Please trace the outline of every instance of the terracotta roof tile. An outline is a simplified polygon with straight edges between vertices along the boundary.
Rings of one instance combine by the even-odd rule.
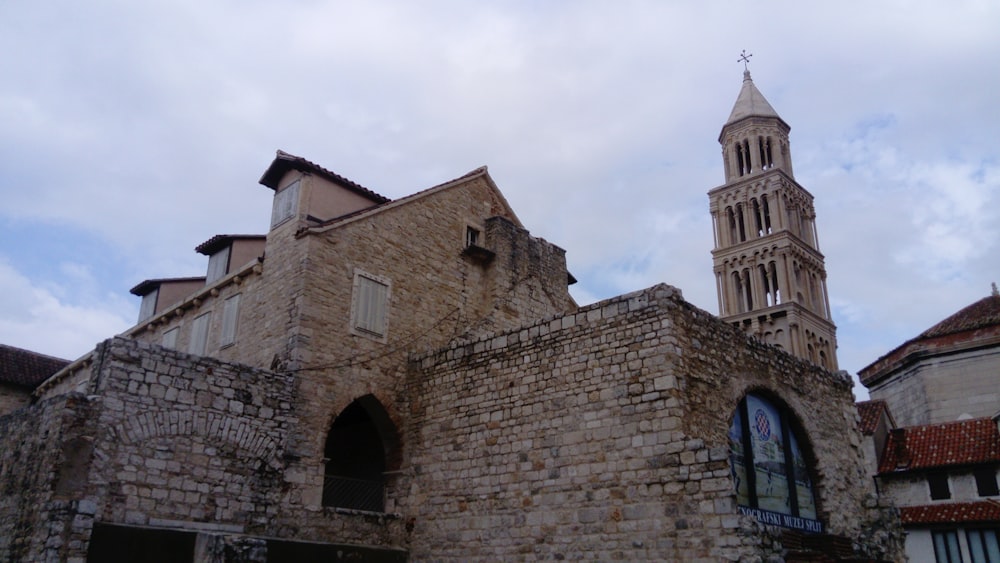
[[[887,412],[888,408],[887,403],[882,400],[870,400],[856,403],[860,418],[860,431],[865,435],[872,435],[876,431],[883,412]]]
[[[973,330],[996,325],[1000,325],[1000,295],[991,295],[964,308],[935,325],[918,336],[917,339],[931,338]]]
[[[995,462],[1000,461],[1000,433],[995,422],[988,418],[975,419],[939,424],[900,428],[892,431],[886,444],[880,465],[879,472],[883,474],[951,466]]]
[[[68,360],[57,358],[23,349],[0,344],[0,383],[4,383],[33,389],[40,383],[70,363]]]
[[[993,500],[963,503],[952,503],[906,507],[899,508],[902,525],[949,523],[960,522],[995,522],[1000,521],[1000,502]]]

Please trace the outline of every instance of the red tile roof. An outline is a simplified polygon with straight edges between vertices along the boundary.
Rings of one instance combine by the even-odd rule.
[[[950,523],[961,522],[995,522],[1000,521],[1000,502],[993,500],[963,503],[950,503],[899,508],[902,525]]]
[[[0,344],[0,383],[33,389],[40,383],[70,363],[68,360],[57,358],[23,349]]]
[[[1000,433],[995,422],[988,418],[975,419],[939,424],[899,428],[892,431],[886,444],[879,469],[880,474],[894,473],[951,466],[996,462],[1000,461]]]
[[[960,310],[919,335],[918,339],[938,337],[992,326],[1000,325],[1000,295],[991,295]]]
[[[856,406],[860,416],[860,431],[865,435],[873,435],[877,429],[880,420],[884,411],[891,419],[891,414],[888,413],[888,407],[886,402],[882,400],[870,400],[870,401],[857,402]]]

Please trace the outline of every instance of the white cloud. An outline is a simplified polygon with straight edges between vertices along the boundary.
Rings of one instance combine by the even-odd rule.
[[[0,319],[0,342],[66,359],[75,359],[93,348],[95,344],[128,328],[133,322],[135,309],[120,296],[104,294],[102,299],[91,296],[85,305],[71,304],[70,299],[81,288],[53,285],[51,280],[39,282],[31,279],[12,268],[6,261],[0,260],[0,309],[4,312]],[[86,270],[78,265],[67,265],[69,282],[88,286],[93,278]],[[84,292],[89,293],[93,288],[84,286]]]
[[[993,2],[844,3],[824,5],[780,1],[769,5],[635,1],[559,4],[510,1],[487,5],[462,2],[190,2],[8,3],[0,6],[0,50],[25,55],[0,59],[0,90],[1,217],[53,231],[86,232],[108,243],[99,250],[121,257],[112,270],[87,278],[103,257],[93,251],[53,250],[25,237],[18,252],[48,252],[72,266],[20,273],[6,266],[3,282],[33,298],[9,334],[53,334],[40,315],[51,314],[57,327],[79,318],[112,334],[113,319],[132,319],[137,300],[122,292],[144,278],[197,275],[206,265],[191,249],[214,234],[265,231],[272,192],[256,183],[278,147],[303,156],[386,195],[399,197],[486,165],[530,231],[566,249],[578,300],[588,302],[661,282],[677,285],[694,305],[716,312],[707,191],[723,181],[717,136],[740,88],[739,50],[754,52],[751,67],[756,84],[791,127],[795,176],[816,198],[821,249],[826,254],[830,294],[840,332],[841,366],[853,371],[982,295],[1000,275],[997,259],[1000,115],[995,110],[1000,54],[1000,5]]]

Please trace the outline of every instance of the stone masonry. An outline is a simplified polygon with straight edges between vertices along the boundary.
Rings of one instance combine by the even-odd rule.
[[[736,404],[747,391],[768,392],[788,404],[808,436],[820,494],[819,502],[828,533],[848,536],[865,557],[892,558],[900,544],[891,513],[879,508],[864,469],[850,381],[762,345],[683,301],[675,288],[657,286],[507,332],[449,347],[414,360],[410,373],[412,478],[409,514],[415,519],[412,553],[416,560],[466,561],[560,559],[689,561],[772,560],[785,552],[780,540],[761,533],[760,525],[737,511],[728,457],[727,432]]]

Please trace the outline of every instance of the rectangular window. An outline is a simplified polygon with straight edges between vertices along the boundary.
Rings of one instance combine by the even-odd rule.
[[[932,531],[933,545],[934,543],[935,558],[937,563],[962,563],[962,559],[958,539],[957,532],[953,530]]]
[[[951,498],[949,483],[947,473],[929,473],[927,476],[927,480],[930,491],[930,496],[932,500],[942,500]]]
[[[238,325],[238,319],[240,298],[240,294],[236,294],[225,300],[223,312],[222,331],[220,342],[220,346],[224,347],[235,343]]]
[[[296,181],[275,193],[273,202],[271,226],[273,228],[285,222],[296,214],[300,181]]]
[[[976,468],[974,472],[978,493],[980,497],[998,496],[1000,493],[996,477],[996,467],[984,467],[982,468]]]
[[[153,316],[155,312],[159,289],[157,288],[143,296],[141,303],[138,322],[141,322]]]
[[[967,532],[967,538],[970,556],[973,563],[1000,563],[1000,542],[998,542],[998,531],[995,529],[972,529]]]
[[[390,291],[389,283],[387,279],[357,271],[355,275],[354,288],[354,297],[352,307],[352,329],[358,333],[382,337],[386,336],[388,307]]]
[[[211,314],[212,313],[208,312],[195,318],[192,324],[190,339],[188,350],[189,354],[204,355],[206,349],[208,330]]]
[[[480,231],[473,227],[467,225],[466,234],[466,247],[475,246],[480,246]]]
[[[206,284],[210,284],[215,281],[225,276],[228,272],[231,246],[228,246],[223,249],[218,251],[210,256],[208,264],[208,269],[206,279]]]
[[[174,327],[163,333],[161,345],[167,348],[176,349],[176,344],[177,338],[179,331],[179,327]]]

